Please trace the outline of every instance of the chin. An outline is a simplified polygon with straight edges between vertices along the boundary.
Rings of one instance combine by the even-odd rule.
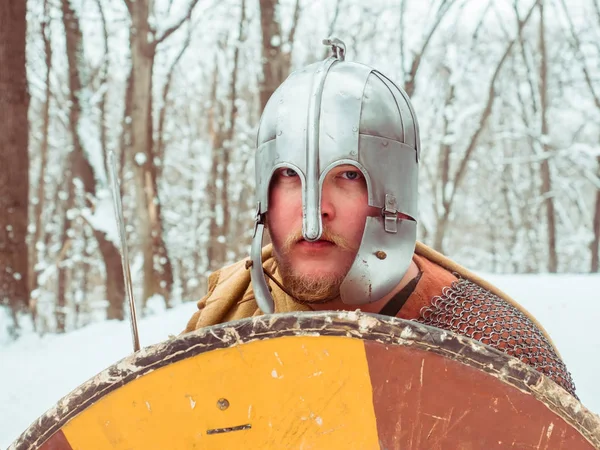
[[[310,255],[303,253],[290,252],[282,254],[276,254],[280,269],[283,273],[293,277],[297,277],[316,280],[331,280],[331,283],[339,282],[339,280],[344,278],[351,266],[353,261],[354,255],[350,255],[346,252],[339,254],[315,255]]]
[[[344,276],[347,271],[340,270],[339,264],[332,263],[331,261],[319,262],[321,261],[303,261],[302,264],[296,265],[293,269],[295,273],[299,276],[320,280],[324,280],[328,279],[334,281]]]

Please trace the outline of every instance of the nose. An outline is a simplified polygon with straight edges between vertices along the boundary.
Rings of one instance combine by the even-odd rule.
[[[334,202],[332,189],[329,187],[328,183],[324,183],[323,185],[321,197],[321,217],[323,222],[327,222],[332,220],[335,216],[335,206]]]
[[[303,221],[303,230],[304,238],[309,241],[313,241],[319,239],[327,225],[335,216],[334,190],[325,182],[321,188],[320,203],[320,217],[318,214],[316,204],[305,206],[306,210],[306,215]],[[318,197],[313,200],[317,201]]]

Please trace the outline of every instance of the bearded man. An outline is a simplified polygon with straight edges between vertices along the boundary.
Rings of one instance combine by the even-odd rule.
[[[255,164],[256,178],[257,212],[250,258],[216,271],[209,278],[208,292],[198,303],[198,310],[188,322],[185,332],[216,324],[263,314],[323,310],[356,310],[413,320],[473,338],[518,358],[548,376],[574,396],[575,390],[571,377],[547,333],[522,307],[497,289],[459,265],[416,240],[418,177],[420,143],[417,116],[406,93],[379,71],[361,64],[345,61],[345,46],[338,40],[327,41],[333,48],[333,56],[293,72],[273,94],[263,112],[259,126]],[[266,230],[272,243],[263,246],[263,235]]]

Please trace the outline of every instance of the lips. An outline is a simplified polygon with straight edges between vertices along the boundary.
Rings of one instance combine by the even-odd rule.
[[[320,251],[324,251],[331,248],[335,246],[335,244],[327,240],[322,239],[312,242],[301,239],[298,243],[299,248],[309,252]]]
[[[301,243],[310,244],[308,245],[317,244],[332,244],[334,243],[326,239],[320,239],[316,241],[308,241],[304,239],[301,239],[297,242]]]

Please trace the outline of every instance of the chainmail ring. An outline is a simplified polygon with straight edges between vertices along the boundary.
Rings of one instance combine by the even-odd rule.
[[[555,352],[551,344],[531,319],[511,304],[476,284],[460,278],[449,287],[444,288],[441,296],[434,297],[430,305],[422,308],[419,317],[416,321],[474,339],[519,359],[550,378],[577,398],[572,378],[565,365]]]

